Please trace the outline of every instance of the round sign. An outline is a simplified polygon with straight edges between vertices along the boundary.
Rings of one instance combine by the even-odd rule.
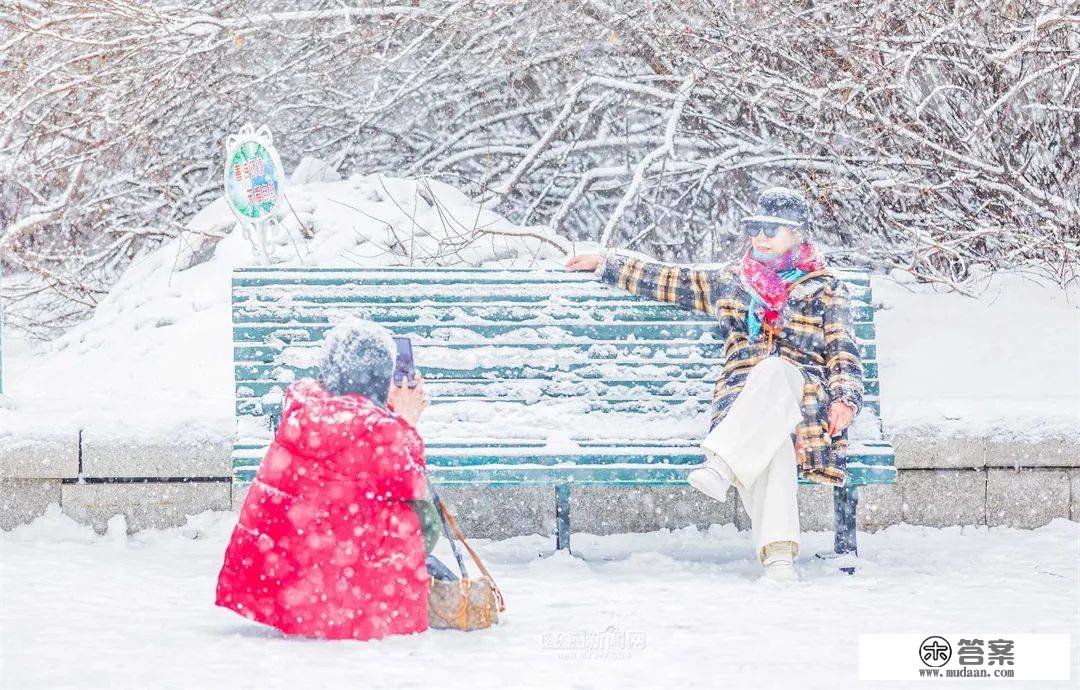
[[[269,141],[260,137],[245,137],[234,143],[228,148],[224,181],[226,199],[236,213],[247,218],[258,219],[269,217],[275,210],[283,193],[281,162]]]

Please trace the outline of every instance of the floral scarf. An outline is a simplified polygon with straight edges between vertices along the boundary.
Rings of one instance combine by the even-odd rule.
[[[805,241],[797,247],[781,255],[758,254],[750,248],[741,260],[741,284],[750,295],[750,303],[747,314],[747,322],[750,340],[754,341],[760,333],[763,321],[775,327],[779,325],[781,313],[788,297],[788,285],[806,274],[826,267],[824,258],[813,242]]]

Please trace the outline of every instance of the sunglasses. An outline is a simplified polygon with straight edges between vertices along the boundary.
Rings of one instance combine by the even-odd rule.
[[[792,226],[787,226],[778,223],[760,220],[746,220],[741,223],[741,227],[747,236],[752,238],[763,232],[767,238],[774,238],[780,231],[784,227],[788,227],[793,230],[796,229]]]

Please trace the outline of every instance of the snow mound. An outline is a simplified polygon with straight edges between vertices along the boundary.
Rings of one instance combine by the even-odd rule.
[[[236,218],[220,198],[192,217],[183,234],[133,262],[88,319],[52,342],[30,348],[5,334],[4,345],[15,357],[5,359],[5,392],[11,402],[0,406],[0,445],[16,437],[70,434],[81,428],[93,428],[96,437],[136,438],[145,443],[231,438],[234,430],[230,284],[234,268],[259,264],[250,239],[236,227]],[[561,265],[571,244],[544,227],[520,227],[440,181],[391,178],[380,174],[355,175],[343,180],[317,160],[303,161],[292,175],[300,184],[289,187],[287,214],[267,238],[270,258],[278,266],[393,266],[552,267]]]
[[[991,438],[1004,441],[1036,441],[1053,438],[1080,441],[1080,285],[1064,290],[1030,276],[1006,272],[980,277],[976,286],[982,289],[977,299],[908,282],[897,271],[893,279],[873,278],[881,385],[882,412],[887,432],[958,437]]]

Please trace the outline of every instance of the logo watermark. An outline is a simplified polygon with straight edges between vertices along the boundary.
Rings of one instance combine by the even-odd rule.
[[[541,643],[543,648],[556,651],[559,660],[610,660],[629,659],[632,654],[645,648],[645,633],[641,631],[620,631],[612,625],[601,631],[588,631],[584,630],[543,633]]]
[[[1070,638],[1068,634],[967,634],[942,635],[864,634],[859,636],[859,680],[961,679],[968,678],[1014,680],[1070,680]]]

